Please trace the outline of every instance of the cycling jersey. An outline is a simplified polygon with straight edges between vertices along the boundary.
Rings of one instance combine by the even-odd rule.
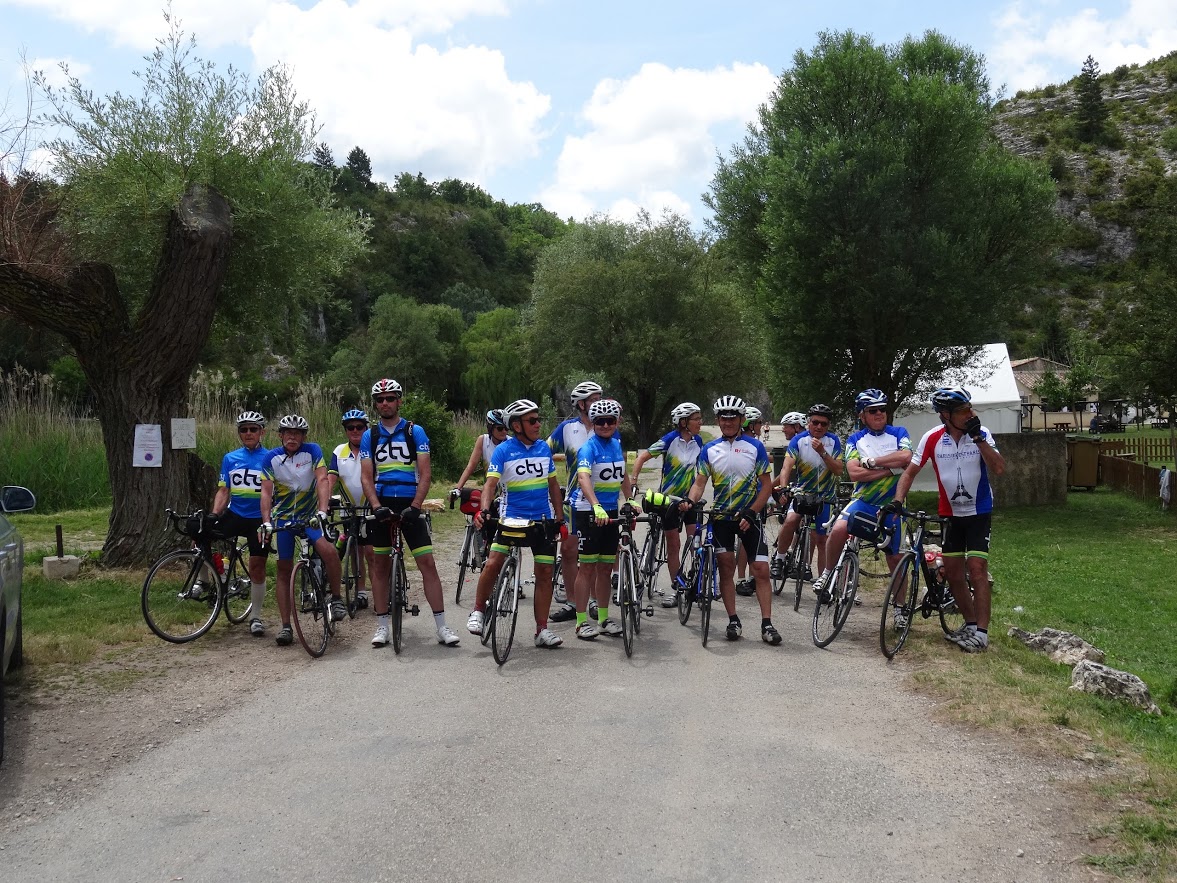
[[[698,459],[698,473],[709,477],[714,487],[714,508],[727,511],[744,510],[753,503],[759,492],[759,479],[761,475],[770,474],[771,465],[765,446],[757,440],[741,435],[730,441],[721,437],[704,445]]]
[[[303,520],[314,514],[316,507],[315,487],[316,483],[315,469],[325,465],[322,449],[315,443],[304,442],[295,453],[290,454],[281,446],[268,451],[264,462],[263,477],[273,482],[274,486],[271,520]]]
[[[790,442],[785,455],[793,459],[795,464],[793,480],[807,492],[816,493],[827,499],[833,499],[836,489],[836,476],[829,471],[820,455],[813,448],[810,442],[811,436],[808,431],[799,432]],[[836,459],[842,456],[842,443],[835,433],[827,433],[820,439],[828,455]]]
[[[487,473],[488,478],[493,477],[499,479],[501,517],[522,518],[536,520],[553,517],[548,486],[550,477],[556,470],[549,445],[544,440],[538,440],[527,446],[516,438],[509,438],[495,447]]]
[[[939,492],[939,504],[938,511],[941,516],[968,516],[991,512],[993,508],[993,494],[986,467],[977,444],[967,435],[962,435],[960,442],[954,442],[946,427],[942,426],[926,432],[916,447],[912,460],[913,465],[921,466],[930,461],[936,475]],[[996,451],[993,436],[986,427],[980,429],[986,442]]]
[[[336,447],[332,453],[331,460],[328,466],[328,473],[339,477],[338,487],[344,500],[354,505],[361,505],[366,501],[361,486],[361,460],[359,451],[352,451],[348,443],[344,442]]]
[[[495,442],[489,432],[481,436],[482,452],[482,467],[489,467],[494,452],[499,443]]]
[[[876,458],[899,450],[911,451],[911,442],[909,434],[905,428],[888,425],[876,434],[865,428],[848,437],[846,448],[846,461],[857,460],[863,465],[867,458]],[[856,482],[852,496],[874,506],[881,506],[893,499],[902,469],[892,471],[888,475],[868,481]]]
[[[245,518],[260,518],[261,514],[260,507],[262,475],[268,451],[260,445],[252,451],[244,447],[228,453],[224,456],[218,486],[228,488],[230,495],[228,510]]]
[[[694,481],[697,463],[703,444],[701,437],[696,435],[683,439],[678,431],[672,431],[651,445],[647,450],[651,456],[659,456],[663,457],[660,492],[676,496],[685,496]]]
[[[625,475],[626,459],[619,439],[616,434],[610,439],[605,441],[594,433],[577,452],[575,475],[588,474],[600,506],[609,511],[618,510],[622,481]],[[582,491],[578,482],[569,498],[572,507],[577,511],[590,511],[592,506]]]
[[[417,491],[418,483],[416,463],[410,459],[410,451],[406,440],[407,421],[402,417],[391,431],[380,422],[376,424],[375,484],[378,497],[413,499]],[[414,423],[412,430],[417,452],[429,454],[429,438],[421,427]],[[360,443],[360,460],[371,459],[372,444],[371,429],[365,431]]]

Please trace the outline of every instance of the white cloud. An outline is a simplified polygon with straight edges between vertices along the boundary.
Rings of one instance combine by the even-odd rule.
[[[559,214],[582,217],[605,206],[616,217],[630,217],[642,206],[655,214],[665,207],[690,217],[690,206],[712,175],[716,147],[714,131],[717,127],[750,122],[775,85],[776,79],[764,64],[736,64],[711,70],[672,69],[658,63],[646,63],[634,77],[622,81],[610,79],[599,83],[581,115],[589,130],[586,134],[566,137],[558,162],[555,180],[540,194],[543,204]]]
[[[39,57],[28,61],[27,66],[28,72],[41,72],[47,84],[55,88],[64,87],[67,83],[66,73],[62,69],[63,63],[68,69],[69,75],[84,81],[91,71],[91,65],[68,58]],[[25,68],[21,67],[19,71],[19,76],[22,80],[25,75]]]
[[[1050,82],[1063,82],[1078,73],[1084,59],[1089,55],[1094,57],[1104,72],[1123,64],[1142,63],[1172,51],[1177,44],[1177,5],[1170,0],[1131,0],[1119,16],[1086,7],[1071,15],[1059,17],[1053,14],[1055,4],[1044,0],[1010,4],[995,19],[996,45],[988,54],[994,85],[1006,84],[1011,91],[1042,86]]]
[[[501,52],[478,46],[438,48],[414,40],[411,28],[421,22],[405,22],[405,7],[394,17],[404,25],[390,25],[389,4],[365,0],[350,6],[339,0],[324,0],[306,11],[289,4],[272,4],[248,42],[260,67],[282,62],[290,66],[300,98],[310,102],[324,126],[323,136],[341,160],[353,146],[360,145],[370,157],[377,176],[388,179],[403,171],[423,172],[427,178],[456,177],[481,184],[496,170],[536,155],[542,134],[540,124],[550,107],[550,99],[531,84],[511,81]],[[500,3],[451,0],[436,4],[439,15],[499,9]],[[423,12],[426,4],[400,4]]]

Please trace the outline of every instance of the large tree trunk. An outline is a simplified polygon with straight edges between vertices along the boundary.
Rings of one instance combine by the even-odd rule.
[[[113,498],[110,527],[102,558],[105,565],[126,566],[145,563],[174,541],[165,523],[164,509],[208,504],[206,499],[192,500],[190,474],[198,473],[194,452],[171,450],[171,418],[188,416],[188,381],[211,330],[219,290],[227,270],[231,236],[231,218],[228,203],[212,189],[193,184],[171,216],[151,292],[132,320],[111,268],[102,264],[82,264],[61,284],[42,278],[0,257],[0,307],[28,323],[57,330],[71,343],[97,400]],[[131,465],[136,424],[161,424],[163,448],[162,467],[136,468]]]

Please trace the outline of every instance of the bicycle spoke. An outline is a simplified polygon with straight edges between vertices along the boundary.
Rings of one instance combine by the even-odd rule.
[[[322,656],[326,648],[330,632],[330,627],[326,590],[318,581],[306,562],[300,560],[296,565],[291,575],[291,585],[293,592],[293,622],[295,633],[307,653],[316,658]]]
[[[492,642],[492,654],[497,664],[502,665],[507,661],[513,642],[518,613],[518,587],[517,582],[518,552],[513,550],[513,554],[508,557],[498,578],[488,612],[495,620]]]
[[[220,601],[215,574],[200,550],[186,549],[169,552],[153,564],[145,580],[141,595],[141,610],[150,629],[159,637],[172,643],[183,643],[201,636],[210,629],[220,610]]]
[[[251,616],[252,607],[251,592],[251,582],[247,568],[248,547],[244,545],[238,547],[236,541],[231,540],[226,544],[225,592],[224,605],[226,617],[231,623],[238,624],[243,622]]]
[[[919,585],[919,570],[915,563],[914,553],[908,552],[900,560],[891,579],[883,604],[880,627],[880,644],[883,654],[889,659],[893,658],[906,641],[914,616]]]

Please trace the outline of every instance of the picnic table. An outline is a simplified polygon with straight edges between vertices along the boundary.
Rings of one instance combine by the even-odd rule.
[[[1171,418],[1155,418],[1150,421],[1153,429],[1166,429],[1170,428]]]
[[[1054,431],[1062,431],[1064,432],[1073,427],[1070,422],[1056,422],[1052,424],[1052,426]]]

